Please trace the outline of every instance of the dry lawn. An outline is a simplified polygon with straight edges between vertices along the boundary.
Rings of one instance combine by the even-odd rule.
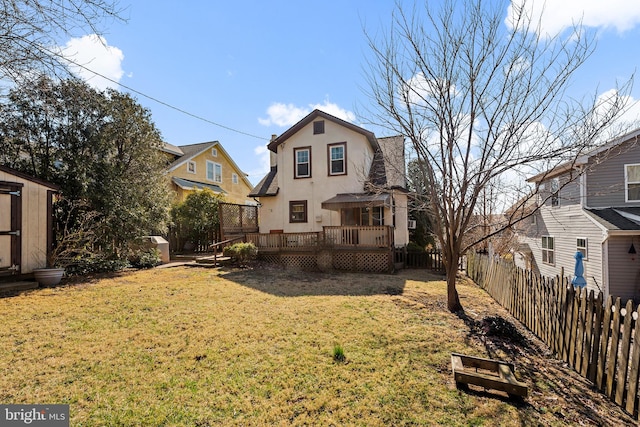
[[[486,316],[497,316],[516,324],[490,297],[474,285],[461,281],[459,288],[466,314],[458,317],[445,309],[446,288],[442,278],[420,271],[407,271],[394,275],[300,273],[259,266],[253,269],[232,270],[180,267],[134,272],[88,280],[0,299],[0,403],[69,403],[72,426],[345,425],[379,426],[400,425],[496,426],[633,425],[634,421],[592,389],[586,382],[549,356],[534,338],[521,329],[512,337],[489,335],[482,321]],[[450,370],[450,352],[514,360],[518,376],[530,386],[530,397],[523,401],[511,401],[504,395],[474,388],[466,392],[456,390]],[[343,346],[346,362],[334,362],[332,352],[336,344]]]

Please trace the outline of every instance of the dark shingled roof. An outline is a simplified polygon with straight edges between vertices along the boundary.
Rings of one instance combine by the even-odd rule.
[[[277,185],[277,166],[272,166],[269,172],[251,191],[248,196],[251,197],[259,197],[274,196],[278,194],[279,189]]]
[[[387,177],[383,155],[382,151],[379,149],[375,151],[370,170],[369,175],[369,181],[373,186],[378,187],[385,187],[387,184]]]
[[[635,216],[640,220],[640,207],[625,207],[617,208],[610,208],[598,209],[594,208],[585,210],[591,214],[593,218],[609,230],[640,230],[640,222],[637,222],[623,215],[627,214]]]

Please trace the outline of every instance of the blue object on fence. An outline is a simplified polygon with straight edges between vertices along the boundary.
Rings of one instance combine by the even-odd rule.
[[[584,272],[583,259],[583,254],[579,251],[575,253],[574,258],[576,259],[575,266],[574,277],[571,282],[573,286],[582,288],[586,286],[586,281],[583,276]]]

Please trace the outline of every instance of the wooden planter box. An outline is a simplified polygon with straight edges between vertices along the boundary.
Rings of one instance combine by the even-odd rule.
[[[514,365],[510,363],[500,361],[469,356],[456,353],[452,353],[451,357],[452,369],[457,387],[463,388],[470,384],[477,385],[485,388],[503,391],[509,394],[509,396],[527,397],[528,391],[526,384],[518,381],[514,375]]]

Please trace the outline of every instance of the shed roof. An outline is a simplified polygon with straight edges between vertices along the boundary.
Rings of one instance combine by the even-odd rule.
[[[278,194],[279,188],[277,184],[277,166],[272,166],[268,174],[252,189],[248,196],[251,197],[259,197],[274,196]]]
[[[342,193],[322,202],[321,206],[323,209],[338,210],[345,208],[349,208],[369,206],[373,207],[384,206],[390,206],[391,195],[388,193]]]
[[[22,179],[30,181],[49,188],[55,190],[59,190],[60,187],[57,185],[42,179],[38,178],[4,165],[0,165],[0,171],[13,175]]]
[[[217,185],[214,184],[198,182],[176,177],[172,177],[172,181],[179,187],[186,190],[195,190],[207,188],[211,190],[216,193],[223,194],[227,192]]]
[[[624,230],[628,231],[639,230],[640,232],[640,207],[625,207],[617,208],[604,208],[600,209],[592,208],[586,210],[594,219],[606,229],[611,231]]]

